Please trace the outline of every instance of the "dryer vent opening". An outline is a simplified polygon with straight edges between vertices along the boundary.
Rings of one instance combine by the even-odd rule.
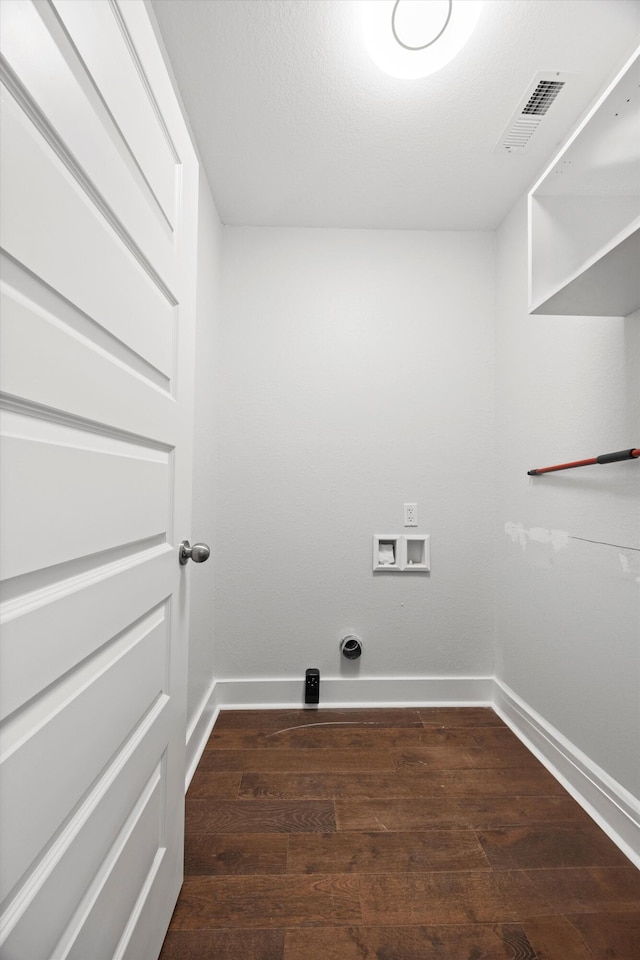
[[[340,649],[343,656],[349,660],[357,660],[362,654],[362,643],[359,637],[352,635],[346,635],[340,642]]]

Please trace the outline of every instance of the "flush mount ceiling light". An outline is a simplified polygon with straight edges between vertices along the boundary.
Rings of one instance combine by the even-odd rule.
[[[414,79],[426,76],[440,69],[453,59],[468,40],[480,16],[483,0],[365,0],[362,5],[365,41],[370,56],[383,71],[397,78]]]

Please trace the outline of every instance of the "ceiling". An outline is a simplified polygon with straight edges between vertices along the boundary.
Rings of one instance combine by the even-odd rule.
[[[493,230],[539,174],[589,105],[630,55],[640,35],[640,0],[486,0],[477,28],[462,52],[440,71],[420,80],[399,80],[383,74],[368,57],[359,28],[360,0],[151,0],[153,8],[221,217],[226,224],[245,225],[451,230]],[[567,72],[569,79],[523,153],[494,152],[503,132],[536,73],[548,70]]]

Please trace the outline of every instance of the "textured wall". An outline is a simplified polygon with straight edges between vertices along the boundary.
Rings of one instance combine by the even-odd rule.
[[[526,470],[635,446],[640,439],[640,318],[528,317],[526,299],[526,204],[521,201],[498,233],[498,301],[496,346],[497,470],[496,477],[497,675],[619,783],[640,797],[640,757],[637,752],[640,723],[640,463],[631,461],[529,478]]]
[[[493,673],[492,615],[494,238],[492,234],[242,228],[224,228],[223,320],[214,356],[216,495],[216,677],[221,678],[302,677],[307,666],[318,666],[326,676],[341,676],[338,638],[347,630],[362,634],[366,647],[359,668],[363,676],[477,675]],[[403,502],[418,502],[421,533],[431,533],[432,575],[372,574],[372,534],[403,533]]]

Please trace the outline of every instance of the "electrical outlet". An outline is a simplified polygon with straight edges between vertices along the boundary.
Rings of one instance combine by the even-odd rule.
[[[418,526],[418,522],[417,503],[404,503],[404,527],[413,527]]]
[[[306,670],[305,679],[305,704],[319,704],[320,682],[320,671],[316,668],[310,668]]]

